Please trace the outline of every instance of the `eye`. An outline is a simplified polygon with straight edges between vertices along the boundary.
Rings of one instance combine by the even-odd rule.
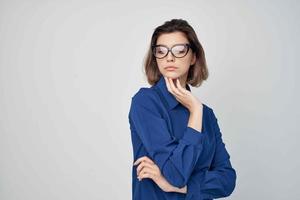
[[[166,50],[165,48],[161,47],[157,47],[155,52],[159,54],[165,54]]]
[[[177,45],[176,47],[175,45],[173,49],[174,53],[181,54],[186,52],[186,47],[183,45]]]

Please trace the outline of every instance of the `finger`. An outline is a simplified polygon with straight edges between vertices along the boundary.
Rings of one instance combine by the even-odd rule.
[[[143,157],[138,158],[134,163],[133,165],[137,165],[144,160],[145,160],[146,156],[141,156]]]
[[[153,174],[145,173],[140,177],[138,177],[139,181],[140,181],[145,178],[149,178],[153,180],[155,180],[155,178],[151,175]]]
[[[155,164],[149,157],[145,156],[143,156],[142,159],[142,161],[147,162],[151,164]]]
[[[164,77],[165,79],[166,84],[168,91],[174,95],[175,95],[172,90],[170,86],[169,79],[168,77]]]
[[[144,158],[146,162],[149,162],[151,164],[155,164],[149,157],[145,156],[145,158]]]
[[[172,84],[173,80],[172,82],[172,78],[167,77],[168,83],[170,88],[170,92],[175,96],[177,95],[174,91],[174,87],[175,89],[174,84]]]
[[[180,91],[184,94],[188,94],[187,90],[181,86],[179,78],[177,78],[177,87],[179,91]]]
[[[151,168],[145,167],[140,173],[138,177],[138,178],[142,179],[143,178],[149,177],[151,178],[155,178],[156,174],[155,170],[154,170]]]
[[[144,156],[139,158],[134,162],[133,166],[134,165],[136,165],[143,161],[149,162],[150,163],[155,164],[151,159],[146,156]]]
[[[173,91],[176,90],[173,82],[172,78],[167,78],[168,80],[169,85],[171,89],[171,93],[172,93],[176,100],[181,102],[180,99],[181,99],[181,95],[179,95],[175,92]]]
[[[140,164],[137,168],[137,175],[139,175],[140,171],[145,167],[154,168],[154,165],[147,162],[144,162],[140,163]]]
[[[171,77],[169,83],[170,81],[170,84],[171,88],[176,95],[178,96],[182,96],[181,92],[179,92],[179,91],[174,84],[173,80],[172,79]]]
[[[159,174],[155,171],[157,170],[151,166],[150,167],[148,166],[144,166],[141,170],[137,176],[138,177],[140,178],[143,174],[147,172],[148,173],[150,173],[154,175]]]

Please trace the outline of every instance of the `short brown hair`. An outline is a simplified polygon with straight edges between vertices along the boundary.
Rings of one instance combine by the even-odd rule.
[[[149,49],[144,60],[144,71],[147,77],[147,80],[150,85],[154,85],[158,81],[162,74],[160,72],[157,65],[156,60],[152,52],[152,46],[155,45],[159,36],[164,33],[170,33],[179,31],[185,34],[191,46],[192,51],[196,54],[196,60],[195,64],[190,66],[187,79],[187,83],[193,86],[198,87],[202,84],[203,81],[207,79],[209,75],[206,62],[205,55],[202,45],[201,45],[193,28],[189,25],[187,21],[182,19],[174,19],[165,22],[163,25],[157,27],[153,32]]]

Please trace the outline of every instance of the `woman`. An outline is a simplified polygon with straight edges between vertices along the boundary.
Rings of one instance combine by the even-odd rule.
[[[132,199],[137,200],[164,200],[191,199],[196,200],[220,198],[229,196],[234,191],[236,180],[236,171],[232,168],[229,155],[222,140],[222,136],[213,109],[200,101],[197,97],[192,94],[188,84],[199,87],[208,76],[208,72],[203,48],[197,38],[195,31],[184,19],[173,19],[156,28],[152,36],[151,45],[145,61],[145,70],[148,81],[152,86],[148,88],[143,87],[132,97],[130,110],[128,115],[134,154],[134,161],[132,171]]]

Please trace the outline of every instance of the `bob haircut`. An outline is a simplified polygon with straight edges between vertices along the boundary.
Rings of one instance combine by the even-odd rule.
[[[144,62],[144,73],[146,74],[147,80],[150,85],[154,85],[159,79],[162,76],[157,65],[156,59],[153,54],[152,47],[154,45],[156,45],[157,40],[160,35],[166,33],[172,33],[178,31],[184,33],[186,37],[191,45],[191,49],[193,53],[195,53],[196,57],[196,61],[194,65],[190,65],[187,78],[187,83],[195,87],[199,87],[203,81],[207,79],[209,75],[206,62],[205,55],[202,45],[201,45],[193,28],[189,25],[187,21],[182,19],[173,19],[169,21],[166,21],[163,25],[159,26],[155,29],[151,39],[150,47],[143,62]]]

